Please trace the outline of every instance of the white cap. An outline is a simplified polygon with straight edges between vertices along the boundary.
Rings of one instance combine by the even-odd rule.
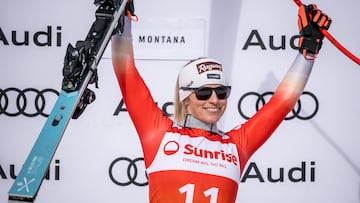
[[[200,58],[190,62],[180,71],[179,76],[179,87],[197,88],[205,85],[212,84],[217,84],[227,86],[229,85],[226,79],[225,73],[223,71],[222,64],[214,59],[208,58]],[[182,101],[190,95],[192,91],[188,91],[179,89],[179,93],[180,101]]]

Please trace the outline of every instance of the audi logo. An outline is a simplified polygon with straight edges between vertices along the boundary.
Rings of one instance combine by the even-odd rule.
[[[49,99],[47,95],[52,94],[56,96],[56,99],[59,95],[59,92],[53,89],[48,88],[46,89],[40,90],[33,88],[20,89],[13,87],[4,89],[0,89],[0,115],[4,114],[4,115],[12,117],[17,117],[15,116],[23,115],[27,117],[34,117],[40,115],[45,117],[49,117],[49,113],[44,112],[46,108],[47,102]]]
[[[319,103],[317,98],[314,94],[310,92],[304,91],[294,107],[289,113],[284,120],[290,120],[296,118],[303,120],[308,120],[313,118],[317,114],[319,107]],[[238,104],[238,110],[240,114],[243,118],[248,120],[251,116],[261,108],[270,98],[274,93],[269,91],[261,94],[256,92],[248,92],[240,97]],[[249,112],[249,110],[255,110],[255,112]]]
[[[145,158],[140,157],[133,159],[131,159],[127,157],[119,157],[114,160],[110,165],[109,170],[109,176],[113,183],[120,186],[127,186],[133,184],[137,186],[147,186],[148,184],[148,178],[145,170],[144,159]],[[143,171],[140,174],[139,171]]]

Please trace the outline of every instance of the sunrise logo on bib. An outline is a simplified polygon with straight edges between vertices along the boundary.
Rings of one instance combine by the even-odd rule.
[[[164,154],[168,155],[172,155],[178,152],[179,148],[179,144],[175,141],[170,141],[166,143],[163,148]]]

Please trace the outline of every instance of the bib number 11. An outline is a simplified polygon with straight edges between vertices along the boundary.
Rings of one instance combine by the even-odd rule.
[[[185,203],[193,203],[193,199],[194,195],[195,185],[193,184],[187,184],[180,188],[179,187],[179,192],[182,194],[186,193],[186,198]],[[208,203],[217,203],[218,191],[220,189],[213,187],[203,192],[203,193],[205,197],[210,197],[210,202]]]

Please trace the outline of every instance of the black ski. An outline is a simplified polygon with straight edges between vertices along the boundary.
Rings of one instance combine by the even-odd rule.
[[[77,41],[75,47],[70,44],[68,45],[64,60],[62,88],[59,96],[50,114],[18,175],[8,193],[9,197],[9,202],[34,202],[48,168],[69,122],[71,118],[75,119],[79,117],[86,107],[89,104],[95,100],[95,95],[93,91],[88,88],[88,84],[95,84],[97,88],[97,67],[108,43],[112,35],[118,32],[122,32],[124,19],[128,10],[133,15],[133,2],[129,0],[95,0],[94,4],[98,7],[95,13],[96,18],[91,27],[84,41]]]

